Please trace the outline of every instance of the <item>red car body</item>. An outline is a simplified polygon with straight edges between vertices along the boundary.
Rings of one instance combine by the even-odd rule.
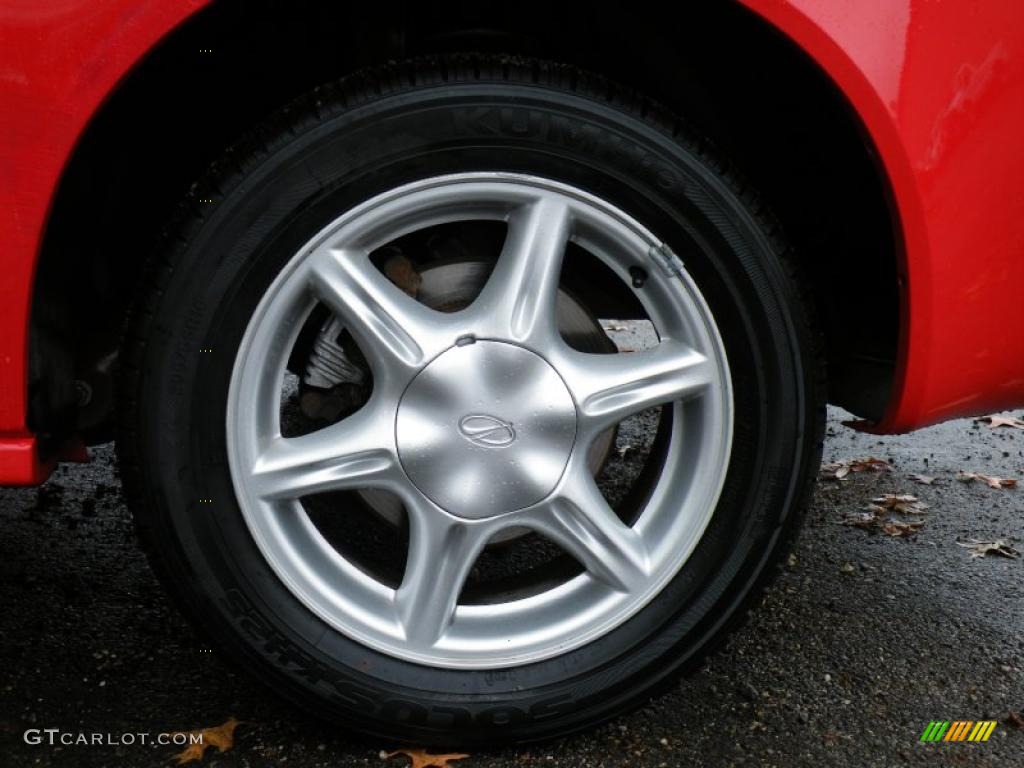
[[[885,415],[870,428],[880,432],[901,432],[946,419],[1024,405],[1024,304],[1016,293],[1024,278],[1024,22],[1017,0],[976,3],[908,0],[742,0],[808,55],[852,105],[873,146],[891,192],[900,241],[900,333],[895,377]],[[92,118],[125,77],[165,36],[208,3],[204,0],[57,0],[43,4],[29,0],[0,1],[0,395],[0,484],[26,484],[44,481],[51,466],[38,460],[36,440],[27,425],[29,328],[35,269],[56,190],[78,140]]]

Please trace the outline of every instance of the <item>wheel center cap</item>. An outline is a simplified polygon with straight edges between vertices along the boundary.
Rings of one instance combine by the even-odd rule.
[[[486,518],[527,507],[543,499],[554,489],[566,466],[576,437],[576,415],[574,403],[562,379],[543,358],[517,345],[493,341],[479,341],[448,349],[425,367],[411,382],[400,401],[396,419],[396,439],[401,464],[412,482],[429,498],[451,514],[470,519]]]

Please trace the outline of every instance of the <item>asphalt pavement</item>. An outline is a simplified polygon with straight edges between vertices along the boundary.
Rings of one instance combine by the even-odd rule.
[[[1024,488],[994,488],[982,477],[966,483],[954,477],[961,471],[1024,482],[1024,430],[963,420],[896,437],[864,435],[842,426],[843,413],[832,411],[825,450],[828,463],[872,456],[892,465],[878,472],[856,463],[844,478],[820,480],[803,534],[779,581],[762,597],[750,620],[704,668],[649,706],[589,733],[544,745],[474,754],[453,766],[857,766],[1024,766],[1024,730],[1015,729],[1013,715],[1024,708],[1024,558],[974,556],[978,542],[999,542],[1024,551]],[[63,467],[40,489],[0,489],[0,766],[172,766],[181,748],[167,744],[50,745],[44,732],[121,734],[185,731],[239,719],[231,750],[209,749],[199,766],[404,766],[406,758],[382,758],[394,744],[368,743],[288,707],[212,651],[171,606],[137,548],[109,446],[94,449],[92,464]],[[922,742],[920,734],[933,721],[998,721],[987,743]],[[926,510],[909,501],[876,513],[863,507],[886,494],[912,494]],[[914,474],[936,479],[931,485],[913,479]]]

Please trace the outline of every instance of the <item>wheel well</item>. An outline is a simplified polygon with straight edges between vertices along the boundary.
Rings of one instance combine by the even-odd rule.
[[[306,90],[371,64],[422,54],[463,51],[505,52],[559,60],[601,73],[660,100],[721,148],[762,193],[795,246],[817,303],[829,361],[829,400],[868,418],[878,418],[889,397],[898,337],[898,228],[890,211],[888,184],[856,115],[814,63],[775,30],[741,6],[730,3],[695,3],[669,12],[651,2],[648,14],[635,2],[555,3],[526,0],[513,6],[477,3],[411,2],[329,4],[306,0],[224,0],[204,9],[166,39],[123,82],[89,124],[60,182],[41,252],[34,298],[31,341],[30,426],[44,437],[80,432],[100,441],[113,405],[109,376],[123,318],[149,248],[192,183],[240,134]]]

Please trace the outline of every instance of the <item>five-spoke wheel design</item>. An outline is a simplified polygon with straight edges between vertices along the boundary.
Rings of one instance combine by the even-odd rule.
[[[231,475],[244,519],[264,556],[289,590],[331,627],[376,650],[408,661],[447,668],[488,669],[550,658],[598,638],[636,614],[673,578],[691,554],[713,514],[728,464],[733,427],[730,379],[723,346],[709,309],[685,270],[658,238],[621,210],[579,189],[526,175],[471,173],[431,178],[391,190],[343,214],[300,249],[267,291],[245,331],[231,378],[226,424]],[[478,294],[464,307],[445,312],[423,304],[385,275],[372,255],[403,236],[426,228],[481,220],[506,223],[504,242]],[[373,381],[369,397],[354,413],[306,434],[284,436],[280,400],[290,355],[313,312],[324,307],[357,346]],[[654,343],[638,350],[602,354],[573,348],[560,328],[558,306],[566,252],[570,243],[596,258],[634,293],[654,330]],[[302,499],[334,491],[384,491],[398,498],[409,528],[401,583],[390,585],[335,548],[311,520]],[[459,600],[469,573],[485,547],[526,530],[560,547],[582,567],[571,577],[527,594],[473,601]],[[634,512],[627,515],[610,503],[597,484],[594,446],[630,416],[661,407],[664,437],[652,478]]]

